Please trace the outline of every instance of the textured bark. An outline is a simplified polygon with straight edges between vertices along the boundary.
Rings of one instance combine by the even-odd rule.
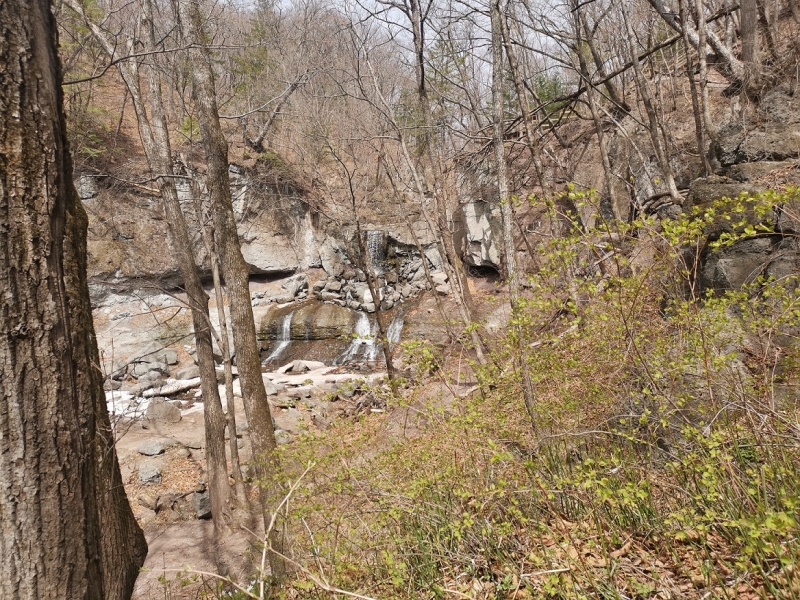
[[[756,0],[740,0],[740,32],[742,61],[745,66],[745,82],[748,86],[754,84],[758,78],[759,68],[758,4]]]
[[[47,0],[0,2],[0,301],[0,598],[54,598],[75,599],[128,598],[146,553],[146,544],[131,511],[122,485],[103,391],[86,278],[86,217],[74,188],[66,139],[54,18]]]
[[[194,107],[197,114],[207,165],[206,182],[209,193],[210,211],[230,304],[231,324],[243,399],[257,471],[261,485],[265,523],[269,523],[270,492],[273,496],[277,485],[273,477],[276,443],[268,399],[264,385],[249,288],[249,268],[242,255],[230,194],[228,148],[219,120],[214,77],[208,50],[204,45],[203,18],[196,0],[182,0],[179,4],[181,22],[185,36],[197,47],[192,52],[192,74]],[[287,571],[284,562],[275,553],[270,553],[270,564],[273,576],[279,578]],[[272,532],[271,543],[276,550],[284,552],[282,539],[276,532]]]

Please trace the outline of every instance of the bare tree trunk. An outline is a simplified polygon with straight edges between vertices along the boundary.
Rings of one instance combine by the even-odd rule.
[[[232,204],[229,178],[228,147],[220,125],[213,72],[208,51],[205,47],[202,15],[197,0],[180,0],[179,5],[180,15],[186,38],[197,47],[191,52],[194,107],[197,113],[207,164],[206,182],[209,193],[210,209],[230,303],[232,327],[238,369],[257,473],[262,484],[261,500],[264,511],[265,524],[269,523],[271,502],[268,494],[277,492],[278,482],[272,480],[274,469],[276,443],[266,390],[263,382],[259,352],[249,289],[249,268],[242,255]],[[276,553],[269,553],[273,578],[280,579],[286,574],[286,564]],[[270,543],[275,550],[284,554],[283,536],[276,530],[271,533]]]
[[[527,96],[522,76],[511,39],[506,15],[501,14],[499,26],[503,44],[508,61],[509,72],[513,81],[528,146],[543,195],[546,199],[551,193],[550,185],[547,181],[540,155],[540,149],[535,137],[536,127],[530,112],[527,100]]]
[[[745,74],[744,79],[746,88],[756,85],[759,73],[759,48],[758,25],[758,0],[740,0],[740,33],[742,53],[742,61],[745,67]]]
[[[149,75],[149,96],[152,120],[148,116],[142,96],[138,62],[124,61],[116,65],[131,97],[142,144],[151,173],[156,177],[175,254],[187,294],[194,328],[198,364],[201,376],[201,389],[205,407],[204,416],[210,497],[216,532],[230,524],[230,501],[224,441],[224,419],[216,380],[207,296],[198,275],[188,231],[175,186],[170,141],[161,96],[160,78],[151,68]],[[115,58],[115,44],[85,13],[77,0],[66,0],[68,6],[79,15],[111,59]],[[151,6],[149,0],[144,7],[145,29],[152,45],[152,27]]]
[[[649,87],[637,57],[636,46],[636,39],[624,1],[619,4],[627,34],[630,57],[633,64],[634,77],[641,101],[644,106],[648,119],[648,130],[658,164],[666,183],[668,191],[673,202],[679,205],[683,203],[676,186],[672,167],[669,161],[668,150],[663,143],[662,134],[664,130],[663,124],[659,119],[655,109]]]
[[[433,174],[433,185],[429,186],[423,172],[423,187],[419,189],[421,197],[431,191],[436,218],[434,231],[438,233],[441,256],[453,295],[466,328],[468,329],[480,364],[487,364],[482,341],[474,324],[474,310],[465,270],[448,227],[446,209],[443,177],[444,173],[439,152],[434,149],[431,139],[434,129],[427,89],[425,70],[425,34],[424,19],[419,0],[410,0],[409,4],[415,55],[415,66],[419,107],[424,125],[423,148],[429,159]],[[431,220],[424,205],[424,198],[420,205],[430,226]],[[410,157],[406,148],[403,153],[409,161]]]
[[[595,127],[605,179],[605,191],[611,205],[615,218],[620,218],[620,208],[617,202],[613,171],[607,147],[603,123],[598,109],[596,96],[597,92],[592,82],[592,78],[589,72],[585,54],[582,47],[583,38],[579,13],[581,8],[574,2],[574,22],[576,41],[576,51],[579,61],[580,72],[586,86],[586,98]]]
[[[0,60],[5,81],[0,90],[0,243],[0,395],[0,549],[0,597],[11,600],[27,598],[122,600],[129,597],[148,548],[130,509],[121,480],[103,389],[86,277],[86,216],[74,188],[62,106],[61,71],[57,54],[56,26],[49,1],[7,1],[0,5]]]
[[[233,388],[232,357],[221,281],[219,263],[219,257],[214,240],[213,230],[207,222],[202,205],[200,186],[195,176],[189,169],[188,163],[182,159],[185,170],[189,176],[195,211],[203,240],[211,267],[219,325],[218,344],[222,354],[224,373],[227,410],[226,417],[229,439],[229,449],[231,457],[231,470],[238,500],[241,506],[246,502],[246,495],[238,450],[235,399]]]
[[[704,177],[712,173],[708,157],[704,123],[701,92],[697,89],[700,87],[695,80],[694,65],[691,54],[691,45],[684,27],[684,45],[687,77],[689,82],[695,123],[695,133],[698,146],[698,150],[702,160]],[[688,22],[688,11],[686,5],[687,0],[679,0],[679,8],[681,21],[684,23]]]
[[[493,141],[497,174],[497,184],[501,210],[505,264],[509,287],[512,316],[518,315],[520,308],[520,278],[516,265],[516,251],[513,233],[513,220],[511,200],[509,194],[506,168],[503,83],[504,78],[503,65],[503,27],[504,15],[500,4],[502,0],[493,0],[490,7],[492,48]],[[517,361],[521,376],[524,402],[531,421],[532,428],[536,429],[535,406],[535,393],[528,363],[522,327],[517,324]]]
[[[708,89],[708,74],[706,33],[707,27],[705,15],[705,8],[702,0],[695,0],[695,18],[698,29],[698,37],[697,50],[698,54],[700,99],[702,115],[706,133],[709,139],[713,141],[716,136],[716,131],[710,115]],[[691,43],[687,34],[686,39],[687,43]]]

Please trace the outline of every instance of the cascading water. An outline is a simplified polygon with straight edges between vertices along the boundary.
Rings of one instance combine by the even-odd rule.
[[[404,314],[397,313],[387,329],[387,339],[391,348],[399,342],[401,338],[401,335],[404,324]]]
[[[294,310],[285,316],[277,340],[279,343],[269,356],[266,358],[265,362],[269,362],[278,358],[291,342],[291,323]]]
[[[376,230],[365,231],[365,243],[367,250],[369,261],[374,271],[379,274],[383,272],[384,263],[386,259],[386,235],[384,231]]]
[[[356,358],[360,355],[366,360],[376,360],[378,346],[375,342],[375,337],[373,331],[374,326],[366,313],[360,312],[357,320],[354,333],[355,337],[346,351],[334,360],[334,364],[339,365],[344,364]]]

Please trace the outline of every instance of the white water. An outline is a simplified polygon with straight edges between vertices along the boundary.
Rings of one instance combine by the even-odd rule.
[[[366,313],[361,312],[357,321],[354,332],[355,336],[347,350],[333,362],[338,366],[354,359],[360,355],[366,360],[375,360],[378,350],[378,346],[375,342],[375,337],[373,331],[374,325],[371,325],[370,319]]]
[[[291,342],[291,322],[294,310],[284,317],[281,329],[278,339],[279,344],[266,359],[265,362],[268,362],[277,359]]]
[[[404,324],[404,315],[397,314],[390,324],[387,330],[387,338],[390,345],[390,348],[399,342],[401,338],[401,335]]]
[[[385,258],[385,232],[378,230],[366,231],[366,244],[369,261],[374,271],[379,274],[383,272],[383,265]]]

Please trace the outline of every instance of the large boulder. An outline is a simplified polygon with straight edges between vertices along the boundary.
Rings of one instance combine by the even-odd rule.
[[[151,399],[145,413],[146,423],[156,425],[162,425],[178,423],[181,419],[181,412],[179,408],[165,398],[161,397],[155,397]]]
[[[498,206],[480,201],[473,201],[463,204],[462,209],[464,221],[464,232],[465,238],[464,259],[467,264],[478,267],[486,266],[496,268],[500,268],[502,236],[500,210]]]

